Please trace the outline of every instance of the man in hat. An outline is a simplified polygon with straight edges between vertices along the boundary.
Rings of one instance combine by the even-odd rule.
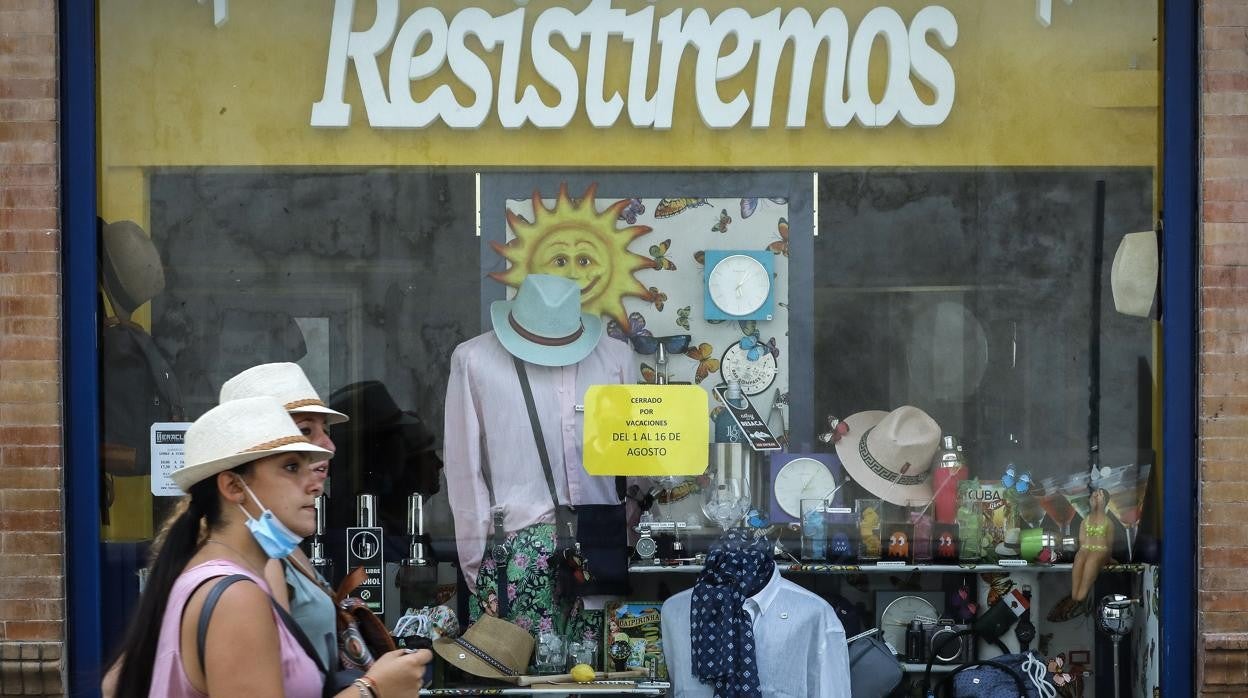
[[[614,505],[620,502],[614,478],[589,476],[582,464],[583,414],[577,411],[589,386],[635,382],[636,369],[629,346],[619,341],[602,341],[602,318],[580,311],[580,287],[562,276],[528,275],[513,300],[497,301],[490,307],[493,330],[460,344],[452,355],[445,413],[444,459],[449,501],[454,517],[459,560],[471,596],[470,616],[485,612],[507,618],[535,633],[539,627],[561,629],[563,622],[554,602],[556,537],[566,531],[555,532],[556,505]],[[521,381],[531,385],[535,424],[531,421]],[[534,431],[540,431],[550,472],[543,465]],[[487,558],[487,543],[499,553]]]

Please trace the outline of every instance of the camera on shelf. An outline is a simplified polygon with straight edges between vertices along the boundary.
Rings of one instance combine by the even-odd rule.
[[[910,662],[926,664],[930,657],[934,664],[962,664],[973,660],[973,634],[967,632],[971,626],[955,623],[948,619],[942,619],[937,622],[924,621],[916,619],[910,622],[906,635],[906,659]]]

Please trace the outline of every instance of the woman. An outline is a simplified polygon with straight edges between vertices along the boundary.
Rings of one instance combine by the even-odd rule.
[[[249,397],[270,396],[282,403],[301,432],[313,444],[327,450],[331,456],[337,449],[328,434],[328,426],[348,422],[348,416],[326,407],[303,371],[297,364],[285,362],[256,365],[238,374],[225,382],[220,391],[220,403]],[[315,570],[302,549],[296,547],[286,558],[269,560],[264,571],[275,599],[289,611],[311,641],[320,656],[323,665],[335,670],[338,665],[335,610],[329,585]],[[328,475],[329,460],[325,459],[311,465],[322,485]],[[314,528],[302,533],[305,537],[315,532]]]
[[[314,498],[321,493],[323,479],[310,468],[312,458],[323,459],[329,451],[310,443],[295,426],[281,403],[268,396],[229,401],[209,411],[192,425],[185,437],[185,463],[171,477],[189,496],[188,508],[170,525],[167,537],[151,568],[146,588],[120,649],[122,657],[117,696],[189,697],[252,695],[318,698],[325,678],[274,609],[262,571],[268,559],[288,553],[315,524]],[[398,651],[383,655],[360,681],[337,697],[411,694],[418,690],[431,653]],[[196,633],[206,598],[221,578],[236,573],[249,579],[224,589],[210,617],[201,655]],[[207,533],[201,542],[201,525]]]

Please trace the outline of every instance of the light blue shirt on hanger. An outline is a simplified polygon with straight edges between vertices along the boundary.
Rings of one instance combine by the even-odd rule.
[[[761,691],[763,698],[851,698],[851,688],[847,640],[844,629],[834,609],[821,597],[781,577],[778,565],[771,578],[761,591],[744,601],[743,606],[752,618]],[[713,698],[713,687],[699,681],[693,672],[691,645],[691,589],[670,597],[662,606],[662,643],[674,698]]]

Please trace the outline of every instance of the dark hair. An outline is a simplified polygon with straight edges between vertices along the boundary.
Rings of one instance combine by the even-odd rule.
[[[121,663],[116,692],[116,698],[143,698],[149,694],[154,663],[163,619],[172,587],[200,546],[201,522],[209,531],[220,524],[221,506],[216,484],[218,479],[213,475],[190,487],[187,507],[183,510],[175,510],[172,520],[165,525],[164,538],[150,566],[147,582],[136,609],[117,652],[117,658]],[[239,473],[250,467],[249,463],[232,470]]]

